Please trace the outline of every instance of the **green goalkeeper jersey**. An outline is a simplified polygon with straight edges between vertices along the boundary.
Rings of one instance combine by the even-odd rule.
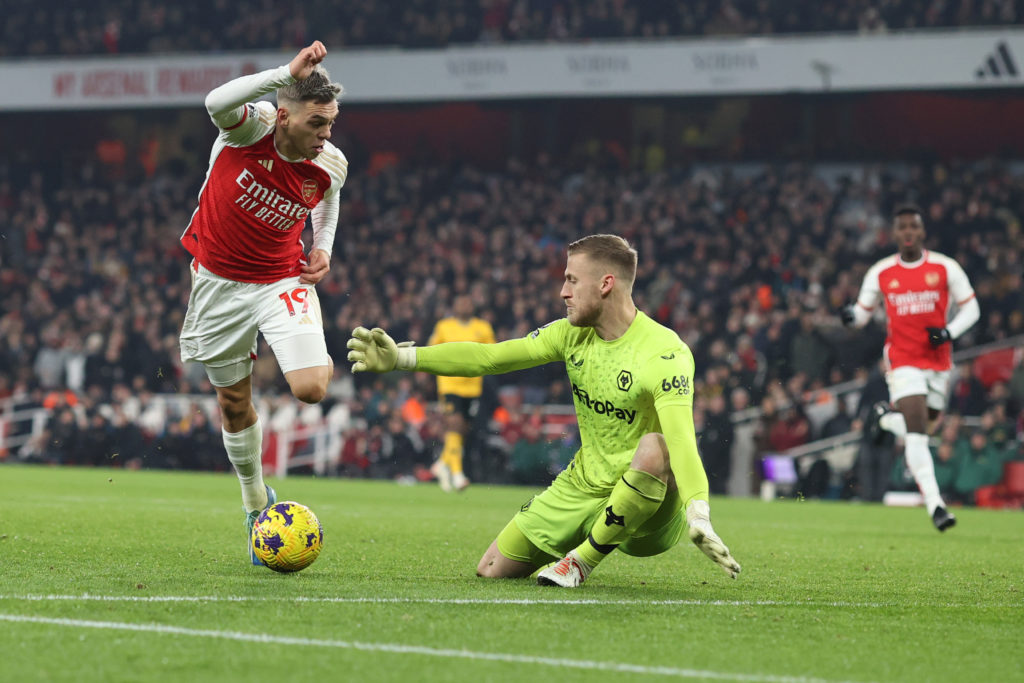
[[[606,495],[629,466],[642,436],[655,431],[664,435],[669,450],[671,465],[684,505],[696,498],[707,499],[707,480],[697,450],[692,414],[694,365],[692,353],[675,332],[639,312],[623,336],[611,341],[602,340],[591,327],[575,327],[565,318],[539,328],[523,338],[492,344],[455,342],[417,349],[416,369],[447,376],[474,376],[503,373],[557,361],[564,362],[572,391],[581,437],[581,448],[570,465],[571,477],[583,491]]]

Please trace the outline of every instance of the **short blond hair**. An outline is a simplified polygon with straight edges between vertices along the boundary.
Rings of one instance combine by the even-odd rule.
[[[610,234],[597,234],[586,236],[569,244],[567,251],[568,255],[583,254],[598,262],[610,267],[615,275],[631,288],[636,276],[638,253],[625,239],[619,236]]]

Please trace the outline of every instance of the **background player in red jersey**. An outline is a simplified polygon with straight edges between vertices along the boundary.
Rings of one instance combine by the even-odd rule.
[[[943,531],[956,523],[955,517],[949,513],[940,495],[928,446],[928,434],[934,431],[946,402],[952,358],[950,341],[960,336],[978,320],[980,313],[973,289],[962,267],[946,255],[924,249],[925,230],[920,208],[904,205],[894,215],[894,234],[899,252],[876,263],[867,271],[856,303],[843,309],[840,315],[844,324],[863,327],[879,302],[884,301],[887,318],[887,338],[884,351],[887,368],[886,379],[894,412],[884,403],[875,404],[869,426],[877,442],[886,430],[904,438],[906,463],[924,497],[925,505],[937,529]],[[951,302],[958,307],[955,317],[947,322]]]
[[[257,333],[262,333],[271,347],[295,398],[308,403],[318,403],[325,395],[334,366],[326,348],[320,308],[314,287],[328,272],[338,214],[338,193],[347,176],[347,159],[329,141],[342,89],[320,65],[327,50],[318,40],[299,52],[288,65],[230,81],[208,93],[205,104],[220,132],[213,147],[210,164],[196,210],[181,240],[192,256],[192,291],[180,338],[181,360],[201,362],[216,389],[223,422],[224,445],[241,483],[247,538],[258,513],[276,500],[275,492],[262,481],[262,427],[252,401],[250,376],[257,346]],[[308,216],[312,221],[314,242],[307,258],[300,238]],[[275,90],[278,104],[254,100]],[[251,563],[261,564],[249,549]]]

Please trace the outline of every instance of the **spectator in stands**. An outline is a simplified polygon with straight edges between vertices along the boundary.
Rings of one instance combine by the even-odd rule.
[[[803,312],[799,318],[799,329],[793,336],[790,343],[790,353],[789,368],[794,373],[803,373],[809,380],[825,379],[831,353],[831,347],[818,328],[815,316],[812,312]]]
[[[828,418],[822,426],[817,438],[826,439],[837,437],[855,431],[859,431],[860,426],[855,419],[851,417],[850,412],[846,406],[846,402],[842,400],[836,400],[834,397],[835,414]]]
[[[111,466],[116,458],[117,453],[111,449],[113,429],[105,415],[97,410],[87,411],[87,423],[81,431],[77,450],[79,451],[79,464],[95,466]]]
[[[326,43],[350,46],[400,46],[411,48],[532,41],[586,41],[628,38],[665,39],[673,37],[838,32],[881,33],[891,30],[964,26],[1014,25],[1020,20],[1018,3],[944,3],[928,5],[926,12],[916,3],[892,2],[877,6],[846,0],[822,4],[802,0],[783,3],[734,1],[707,3],[547,1],[493,2],[486,0],[440,0],[426,4],[387,3],[380,0],[359,3],[325,0],[303,6],[303,11],[273,5],[261,6],[261,13],[232,13],[227,5],[183,2],[172,11],[126,12],[122,3],[105,0],[96,4],[77,0],[40,9],[36,4],[14,4],[8,12],[0,46],[0,56],[15,56],[197,52],[260,49],[271,43],[285,49],[302,47],[311,32],[326,34]]]
[[[45,462],[56,464],[77,464],[82,456],[81,447],[81,431],[86,426],[83,419],[78,418],[73,407],[62,402],[52,407],[52,414],[44,433],[44,447],[40,458]]]
[[[779,416],[768,435],[768,444],[774,452],[783,453],[792,448],[806,444],[810,438],[810,424],[805,415],[802,408],[799,404],[791,404],[781,410]]]
[[[980,487],[998,483],[1003,477],[1004,454],[990,442],[987,433],[982,429],[976,429],[966,438],[961,438],[954,446],[954,457],[959,461],[953,488],[966,503],[974,504],[974,492]]]
[[[382,456],[385,477],[406,482],[416,481],[416,473],[418,469],[423,469],[429,464],[428,459],[424,457],[423,446],[418,433],[403,419],[400,413],[395,412],[390,415],[388,420]]]
[[[985,433],[990,444],[999,451],[1005,453],[1016,448],[1015,440],[1016,434],[1016,425],[1006,417],[1005,403],[1000,401],[994,401],[989,408],[982,413],[980,420],[979,429]]]
[[[798,399],[779,384],[771,388],[770,394],[762,403],[762,411],[765,418],[758,433],[758,437],[762,453],[784,453],[788,450],[804,444],[810,439],[810,424]]]
[[[702,411],[702,427],[698,429],[699,450],[708,478],[711,494],[725,494],[731,471],[731,451],[733,444],[734,431],[730,414],[727,408],[724,394],[717,394],[708,400],[707,409]]]
[[[513,482],[522,485],[546,486],[550,483],[553,477],[550,447],[542,438],[542,432],[539,426],[533,423],[528,423],[523,426],[522,436],[512,445],[509,455],[509,467],[511,471]]]
[[[1015,408],[1019,411],[1024,410],[1024,348],[1019,348],[1018,353],[1020,358],[1013,368],[1011,376],[1008,385],[1008,392]]]
[[[951,389],[948,410],[958,414],[968,416],[979,416],[984,412],[986,405],[986,390],[984,385],[974,373],[972,360],[965,360],[960,363],[957,373],[957,378]]]
[[[934,456],[936,479],[943,496],[949,496],[951,501],[962,503],[966,502],[956,490],[955,483],[961,464],[954,447],[955,441],[942,441],[935,450]]]

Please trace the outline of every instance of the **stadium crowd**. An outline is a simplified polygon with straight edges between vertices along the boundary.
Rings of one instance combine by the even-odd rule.
[[[123,54],[240,50],[293,49],[308,44],[314,35],[332,47],[395,46],[419,48],[532,41],[567,41],[838,32],[872,33],[908,29],[1014,25],[1024,19],[1023,0],[978,0],[962,2],[939,0],[847,0],[770,2],[766,0],[704,0],[697,2],[606,0],[419,0],[407,2],[319,0],[299,5],[267,1],[248,4],[244,13],[228,1],[165,3],[141,2],[134,0],[45,0],[6,7],[0,49],[0,57],[56,55]]]
[[[879,324],[854,333],[840,327],[834,310],[854,298],[866,268],[892,250],[888,215],[894,205],[912,199],[924,208],[930,245],[962,263],[977,292],[984,316],[956,345],[961,348],[1024,334],[1023,235],[1024,172],[1004,164],[892,166],[735,165],[642,172],[603,163],[558,165],[543,155],[533,163],[511,162],[499,172],[462,165],[394,166],[352,175],[344,190],[333,270],[319,287],[329,348],[338,362],[329,400],[315,410],[340,417],[348,439],[338,467],[344,474],[401,477],[422,475],[442,428],[432,408],[434,379],[420,374],[399,383],[379,377],[353,379],[345,370],[343,344],[356,324],[381,325],[400,338],[424,343],[456,294],[468,293],[501,339],[516,337],[564,314],[559,296],[565,244],[583,234],[611,231],[629,238],[641,253],[635,292],[639,307],[678,331],[696,355],[697,422],[702,432],[717,434],[703,444],[713,482],[728,476],[728,453],[717,456],[715,445],[731,427],[730,413],[761,406],[764,449],[779,450],[856,426],[857,412],[844,407],[818,420],[814,408],[828,385],[875,375],[884,332]],[[193,402],[168,411],[158,395],[213,395],[201,367],[179,365],[177,338],[189,295],[188,261],[178,239],[191,214],[202,173],[169,166],[154,170],[114,169],[98,162],[77,167],[72,178],[56,167],[19,176],[11,165],[0,166],[0,223],[7,226],[0,248],[0,399],[17,408],[47,406],[51,415],[45,434],[21,452],[36,459],[94,464],[122,460],[151,467],[226,468],[215,411]],[[537,479],[572,455],[574,435],[547,429],[537,404],[571,404],[561,367],[549,366],[505,376],[490,386],[498,434],[507,445],[508,474],[518,480]],[[1013,434],[1003,450],[1015,457],[1024,397],[1024,367],[1018,363],[1011,375],[984,380],[962,372],[952,397],[952,412],[962,416],[998,411],[996,423]],[[267,396],[286,388],[263,342],[253,384]]]

